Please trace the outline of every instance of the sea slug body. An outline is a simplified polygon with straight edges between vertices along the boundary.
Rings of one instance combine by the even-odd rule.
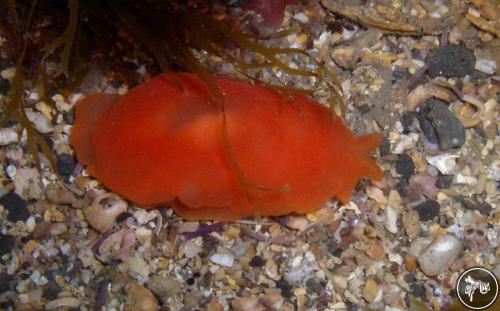
[[[231,220],[254,215],[282,215],[294,212],[302,214],[319,208],[333,196],[344,203],[348,202],[355,185],[362,175],[376,181],[383,177],[381,170],[369,155],[380,143],[380,135],[376,133],[358,138],[326,107],[300,95],[287,98],[275,90],[222,77],[214,79],[224,95],[227,124],[226,145],[223,138],[223,115],[209,95],[206,85],[193,73],[161,74],[121,96],[100,93],[88,96],[76,104],[76,120],[71,138],[78,160],[87,167],[87,171],[102,182],[109,189],[146,208],[151,208],[163,204],[171,204],[177,213],[189,219]],[[235,169],[235,164],[251,185],[243,185]]]

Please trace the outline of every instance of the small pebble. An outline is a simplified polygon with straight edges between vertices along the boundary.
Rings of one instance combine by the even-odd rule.
[[[448,189],[450,188],[453,181],[453,175],[439,175],[436,182],[436,187],[437,187],[441,189]]]
[[[260,256],[255,256],[250,260],[249,265],[253,267],[261,267],[265,265],[266,261],[267,260]]]
[[[0,79],[0,94],[6,95],[10,90],[11,89],[11,85],[9,80],[5,79]]]
[[[378,298],[379,294],[378,295],[379,289],[377,282],[371,278],[368,278],[364,286],[362,294],[366,301],[370,302],[368,303],[373,303]]]
[[[57,156],[56,166],[57,170],[58,173],[64,176],[71,176],[74,170],[76,165],[76,161],[73,155],[63,153]]]
[[[75,120],[75,115],[73,110],[69,111],[66,111],[62,113],[63,119],[67,124],[72,125],[74,124]]]
[[[300,231],[304,231],[308,226],[309,225],[309,221],[304,217],[290,216],[286,224],[287,227]]]
[[[444,151],[461,146],[465,143],[465,128],[455,114],[448,109],[447,105],[440,100],[430,99],[422,110],[421,113],[431,122],[439,141],[440,149]],[[428,133],[423,132],[432,143],[433,136]]]
[[[7,219],[12,222],[22,221],[26,221],[31,215],[27,207],[26,201],[14,192],[10,192],[0,198],[0,205],[3,205],[9,212]]]
[[[413,296],[418,297],[423,297],[425,293],[425,289],[423,285],[415,283],[414,283],[410,285],[410,291]]]
[[[47,299],[48,300],[52,300],[56,299],[61,291],[60,287],[53,281],[51,281],[53,280],[49,281],[48,285],[44,287],[43,292],[43,298]]]
[[[45,309],[47,310],[60,309],[65,307],[68,308],[78,308],[81,304],[80,300],[76,298],[70,297],[65,297],[57,299],[56,299],[49,302],[45,305]]]
[[[439,140],[436,132],[433,126],[431,121],[425,117],[426,116],[422,114],[418,114],[417,117],[419,124],[420,128],[429,142],[432,144],[438,144]]]
[[[231,310],[237,311],[258,310],[265,310],[259,307],[259,300],[255,297],[244,297],[242,298],[237,298],[232,300],[231,303]]]
[[[389,140],[385,137],[383,137],[382,140],[381,144],[379,148],[380,154],[383,157],[389,155],[391,152],[391,146]]]
[[[175,278],[167,276],[159,275],[155,275],[148,280],[147,284],[148,288],[152,290],[156,295],[158,297],[164,302],[165,302],[170,298],[175,296],[182,290],[182,286]]]
[[[382,246],[376,242],[373,242],[366,251],[369,256],[375,260],[383,260],[385,256],[385,252]]]
[[[404,113],[400,121],[403,128],[403,133],[407,133],[410,132],[410,127],[412,126],[413,122],[416,117],[417,116],[415,112],[406,112],[408,113]]]
[[[384,225],[387,231],[388,231],[393,234],[396,234],[398,231],[398,227],[397,223],[398,219],[398,214],[395,209],[390,206],[386,206],[384,216]]]
[[[293,288],[286,280],[282,279],[276,281],[276,287],[280,289],[281,289],[281,294],[287,299],[291,297],[293,293],[293,291],[292,293]]]
[[[157,300],[151,291],[136,282],[131,282],[126,288],[127,298],[125,306],[125,311],[144,311],[157,310],[158,306]]]
[[[456,165],[456,159],[460,156],[452,154],[444,153],[438,155],[426,157],[427,162],[431,165],[435,167],[442,174],[447,175],[452,174],[454,169]]]
[[[134,273],[143,277],[147,277],[148,276],[150,272],[150,268],[148,264],[139,254],[135,254],[135,256],[130,256],[132,257],[127,258],[126,262],[128,265],[129,271]]]
[[[415,210],[410,210],[410,211],[404,214],[402,218],[405,231],[410,239],[414,239],[418,237],[420,234],[420,219],[419,212]]]
[[[415,271],[417,263],[417,262],[415,257],[410,255],[406,255],[405,260],[405,267],[408,272],[412,272]]]
[[[461,199],[462,206],[466,209],[471,210],[476,210],[480,213],[484,215],[489,216],[493,208],[492,206],[487,203],[481,203],[479,202],[466,199]]]
[[[10,235],[2,235],[4,236],[0,236],[0,256],[4,256],[3,255],[8,253],[15,247],[16,241],[15,237],[14,237]]]
[[[232,267],[234,262],[234,256],[230,254],[216,253],[210,257],[210,259],[211,261],[216,264],[227,267]]]
[[[449,77],[462,77],[470,73],[474,70],[476,59],[472,51],[460,45],[453,45],[448,45],[440,46],[431,50],[426,57],[426,62],[429,66],[427,72],[432,77],[442,76]]]
[[[431,276],[437,275],[445,271],[456,259],[462,248],[462,242],[453,235],[448,234],[439,237],[435,240],[423,250],[417,259],[421,269],[426,275]]]
[[[10,285],[12,280],[12,277],[8,274],[4,272],[0,272],[0,294],[2,294],[10,289]]]
[[[14,142],[17,142],[19,138],[18,135],[17,131],[12,128],[4,128],[0,129],[0,146],[4,146]]]
[[[428,221],[433,219],[437,216],[439,215],[440,207],[439,203],[436,201],[432,200],[428,200],[414,207],[414,209],[418,212],[420,220],[423,221]]]
[[[415,174],[415,165],[412,159],[409,155],[405,154],[398,155],[398,159],[395,166],[396,170],[396,172],[402,176],[402,177],[407,179],[413,175]]]

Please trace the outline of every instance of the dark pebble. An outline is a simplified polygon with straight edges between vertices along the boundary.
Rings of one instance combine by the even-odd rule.
[[[49,281],[47,285],[44,287],[42,297],[48,300],[53,300],[57,298],[59,293],[61,292],[61,290],[57,284],[56,285],[55,281]]]
[[[382,140],[381,144],[379,148],[380,154],[382,157],[385,156],[389,155],[391,153],[390,150],[390,143],[386,137],[384,136],[382,139]]]
[[[404,79],[406,79],[408,78],[408,74],[407,70],[396,69],[392,71],[392,82],[398,82]]]
[[[408,191],[409,183],[408,179],[403,178],[399,180],[399,181],[396,185],[396,189],[400,195],[401,197],[405,197],[408,195]]]
[[[0,275],[0,294],[1,294],[9,290],[10,289],[10,285],[12,281],[12,277],[8,274],[4,272],[1,272]]]
[[[62,113],[63,119],[67,124],[72,125],[74,124],[75,120],[74,110],[72,110],[70,111],[64,112]]]
[[[317,280],[313,278],[311,278],[306,281],[306,286],[307,290],[310,290],[315,293],[319,295],[323,292],[325,291],[325,284],[324,284]]]
[[[359,107],[358,111],[363,115],[364,115],[370,112],[371,111],[371,107],[368,105],[366,104],[364,105],[360,107]]]
[[[449,189],[451,186],[453,179],[453,175],[439,175],[437,178],[436,183],[436,187],[440,189]]]
[[[473,72],[476,59],[472,51],[460,45],[447,45],[433,48],[427,55],[426,62],[429,66],[427,71],[430,77],[444,76],[447,77],[462,77],[467,74]]]
[[[3,235],[5,236],[0,236],[0,256],[4,256],[3,255],[8,253],[15,247],[16,241],[14,237],[10,235]]]
[[[433,144],[438,144],[439,141],[438,138],[436,131],[433,126],[431,121],[428,119],[422,114],[418,114],[417,117],[419,124],[420,128],[429,142]]]
[[[211,254],[215,249],[218,243],[218,239],[212,236],[213,235],[205,234],[207,235],[203,235],[202,239],[203,239],[202,249],[205,254]]]
[[[14,192],[10,192],[0,198],[0,205],[3,205],[5,209],[9,211],[7,218],[9,221],[14,222],[21,221],[25,221],[31,216],[29,210],[28,210],[26,201]]]
[[[61,154],[57,156],[57,160],[56,165],[58,173],[64,176],[68,176],[72,175],[76,165],[75,157],[69,154]]]
[[[10,91],[10,88],[11,86],[9,81],[5,79],[0,79],[0,94],[5,95]]]
[[[415,283],[417,281],[416,277],[413,273],[409,273],[404,276],[404,280],[409,284]]]
[[[249,265],[253,267],[261,267],[265,265],[267,261],[267,260],[260,256],[255,256],[250,260]]]
[[[410,290],[413,296],[418,297],[423,297],[425,293],[425,289],[423,285],[417,284],[415,283],[410,285]]]
[[[426,221],[431,220],[437,216],[439,215],[440,207],[439,203],[436,201],[432,200],[428,200],[420,204],[413,208],[419,213],[420,219],[422,221]]]
[[[116,222],[119,223],[120,223],[127,220],[129,218],[133,216],[133,215],[127,212],[122,212],[124,213],[119,214],[116,219]]]
[[[448,108],[446,104],[439,100],[431,99],[426,104],[422,112],[426,119],[431,122],[439,141],[440,149],[443,151],[462,146],[465,142],[465,128],[456,116]],[[421,123],[421,127],[429,141],[432,142],[433,138],[431,133],[426,133]]]
[[[418,115],[414,112],[406,112],[408,113],[404,113],[400,120],[401,123],[403,128],[403,133],[408,133],[411,131],[411,127],[415,118]]]
[[[283,296],[283,297],[287,299],[291,297],[292,295],[292,287],[286,280],[282,279],[280,279],[280,280],[276,282],[276,287],[280,289],[281,289],[281,293]]]
[[[461,200],[462,206],[466,209],[472,210],[476,210],[480,213],[484,215],[489,216],[492,210],[492,206],[487,203],[483,203],[462,198]]]
[[[395,166],[396,170],[396,172],[404,178],[408,179],[413,175],[415,174],[415,165],[412,159],[409,155],[403,154],[399,156]]]

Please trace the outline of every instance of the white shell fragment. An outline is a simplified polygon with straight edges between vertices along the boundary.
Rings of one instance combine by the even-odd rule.
[[[216,253],[210,257],[210,259],[212,262],[221,266],[228,267],[232,267],[234,262],[234,256],[230,254]]]
[[[18,134],[14,129],[10,128],[3,128],[1,129],[0,130],[0,145],[3,146],[7,145],[10,143],[17,142],[19,139]]]
[[[398,219],[398,215],[397,211],[393,208],[389,206],[388,205],[385,209],[385,214],[384,225],[387,231],[395,235],[398,231],[397,221]]]
[[[455,159],[459,157],[458,155],[446,153],[445,154],[441,154],[434,156],[430,156],[426,158],[428,163],[435,167],[439,170],[439,172],[445,175],[447,175],[451,174],[456,165],[456,163]]]
[[[496,72],[497,66],[496,61],[491,59],[484,59],[478,58],[476,61],[474,69],[487,74],[493,74]]]

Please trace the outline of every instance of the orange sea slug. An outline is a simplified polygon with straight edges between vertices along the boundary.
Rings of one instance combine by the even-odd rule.
[[[214,78],[224,95],[227,120],[227,140],[224,144],[222,114],[218,106],[212,101],[205,84],[195,74],[177,73],[173,75],[160,75],[131,90],[125,95],[93,94],[77,103],[75,124],[71,138],[78,160],[87,167],[87,171],[101,181],[106,187],[132,201],[147,208],[170,203],[177,213],[189,219],[229,220],[254,215],[278,215],[309,212],[320,207],[332,197],[336,197],[343,203],[348,202],[354,186],[362,175],[378,181],[383,177],[381,170],[368,154],[380,144],[380,135],[376,133],[356,138],[339,117],[335,117],[328,108],[305,97],[293,96],[289,99],[278,92],[265,87],[251,85],[228,78]],[[236,172],[242,172],[250,185],[244,185]]]

